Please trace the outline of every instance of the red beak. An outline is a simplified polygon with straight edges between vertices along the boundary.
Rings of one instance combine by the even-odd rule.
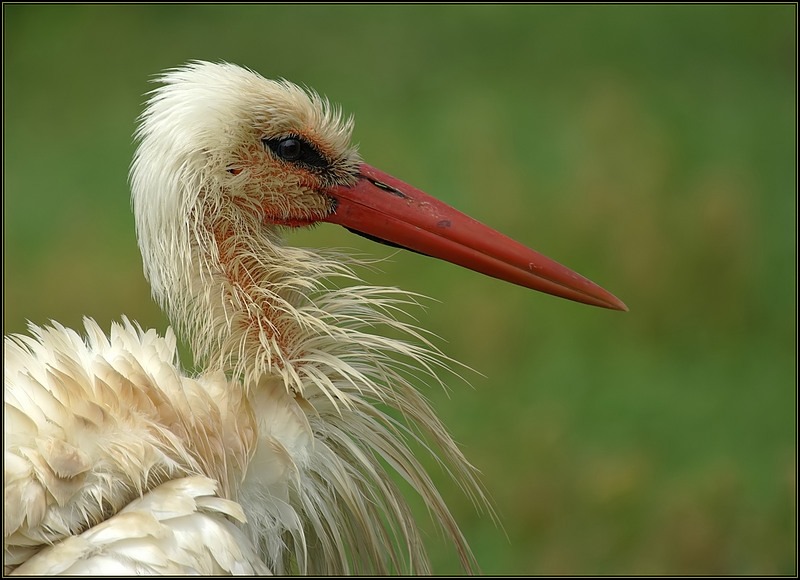
[[[407,184],[366,164],[361,164],[359,181],[352,187],[337,186],[327,192],[335,201],[335,210],[323,220],[338,224],[367,237],[448,261],[484,274],[532,289],[579,302],[611,309],[627,311],[626,305],[612,294],[580,275],[467,216],[442,202]]]

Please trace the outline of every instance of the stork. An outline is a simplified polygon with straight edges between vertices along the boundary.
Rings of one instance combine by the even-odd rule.
[[[448,261],[503,280],[587,304],[625,311],[625,305],[601,287],[362,161],[350,141],[353,122],[317,94],[231,64],[195,61],[163,73],[141,116],[130,180],[138,241],[152,294],[174,325],[161,336],[124,318],[106,334],[88,317],[81,334],[56,323],[4,338],[4,571],[17,574],[430,573],[423,539],[397,478],[416,492],[455,548],[466,571],[477,570],[473,554],[445,502],[414,450],[429,451],[478,506],[487,505],[477,475],[423,396],[413,387],[423,378],[432,383],[452,362],[432,345],[424,332],[397,315],[418,297],[397,289],[365,286],[355,271],[363,262],[335,251],[314,251],[285,245],[284,230],[331,222],[378,241]],[[188,343],[200,372],[182,371],[176,348],[176,333]]]

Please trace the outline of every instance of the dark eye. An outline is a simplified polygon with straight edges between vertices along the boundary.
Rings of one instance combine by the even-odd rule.
[[[302,157],[303,149],[303,143],[298,139],[292,137],[283,139],[278,142],[276,152],[278,156],[287,161],[297,161]]]
[[[296,136],[289,136],[278,138],[264,138],[262,141],[266,147],[270,149],[276,156],[285,161],[295,163],[299,163],[311,168],[324,169],[329,167],[330,163],[315,147],[303,138]]]

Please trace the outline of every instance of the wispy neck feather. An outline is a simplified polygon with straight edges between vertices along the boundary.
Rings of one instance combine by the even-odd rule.
[[[387,464],[418,492],[439,524],[452,539],[467,570],[474,568],[471,552],[438,490],[408,445],[429,450],[477,504],[486,505],[473,470],[424,398],[411,385],[416,373],[438,382],[435,371],[445,369],[448,362],[414,327],[392,316],[417,303],[416,298],[397,289],[363,286],[348,265],[356,262],[336,253],[328,255],[283,245],[278,232],[246,217],[251,213],[229,215],[219,207],[203,207],[202,195],[195,213],[206,217],[191,220],[188,230],[192,270],[189,276],[177,278],[163,305],[188,339],[197,360],[207,372],[223,371],[246,387],[255,406],[269,388],[270,404],[303,413],[313,445],[311,455],[292,456],[293,443],[261,416],[261,441],[285,450],[297,470],[290,482],[285,504],[260,486],[255,469],[244,481],[239,494],[256,541],[275,537],[276,524],[286,538],[278,545],[263,545],[267,564],[276,572],[298,571],[329,574],[352,572],[430,572],[424,544],[410,508],[387,469]],[[388,331],[408,339],[389,338],[375,333]]]

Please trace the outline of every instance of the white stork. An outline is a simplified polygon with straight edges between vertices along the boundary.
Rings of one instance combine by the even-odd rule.
[[[202,373],[192,376],[181,370],[172,329],[162,337],[125,319],[106,336],[92,319],[85,319],[85,336],[55,323],[4,338],[4,571],[21,574],[242,573],[430,573],[425,547],[409,507],[391,473],[398,474],[420,497],[456,548],[467,571],[476,569],[470,549],[435,485],[410,448],[427,448],[478,505],[486,503],[474,471],[426,401],[413,387],[420,374],[437,383],[436,372],[450,362],[414,327],[394,315],[416,298],[397,289],[363,286],[352,269],[360,262],[338,253],[288,247],[282,240],[281,231],[330,221],[373,239],[446,260],[506,281],[589,304],[625,311],[625,304],[593,283],[360,160],[350,141],[352,121],[317,95],[230,64],[195,62],[162,74],[141,118],[131,176],[132,202],[145,273],[155,298],[190,347]],[[375,332],[382,327],[406,338],[389,338]]]

